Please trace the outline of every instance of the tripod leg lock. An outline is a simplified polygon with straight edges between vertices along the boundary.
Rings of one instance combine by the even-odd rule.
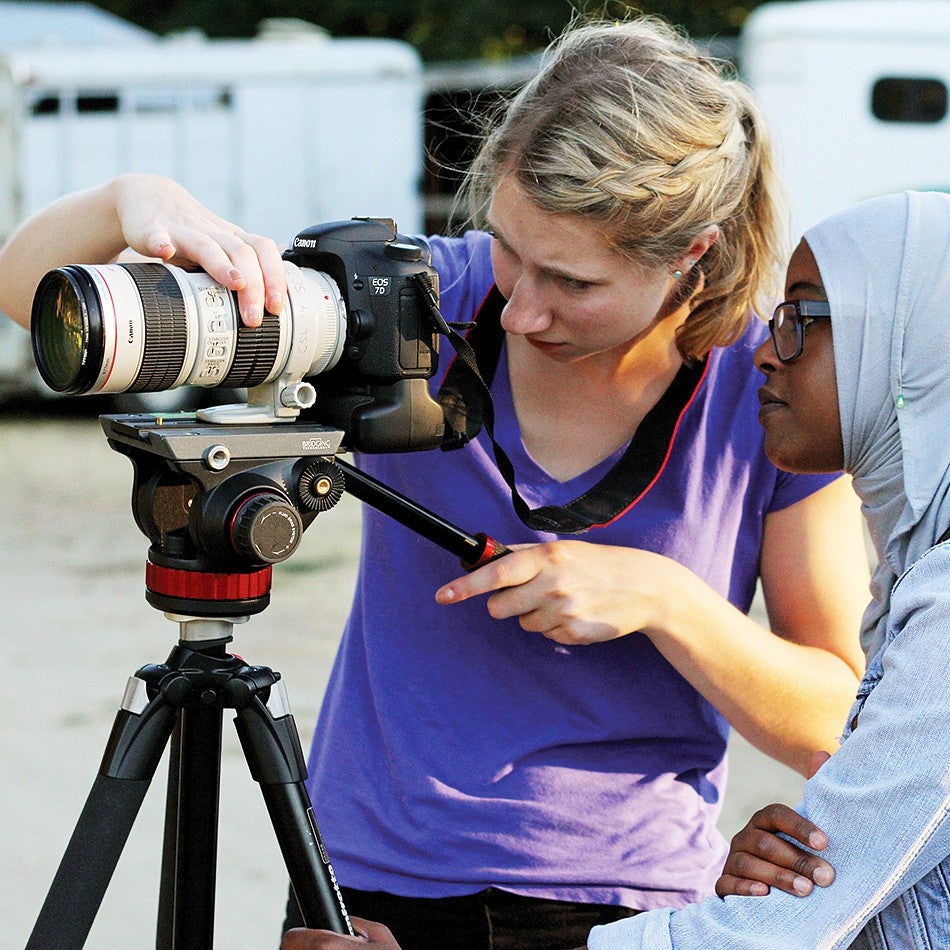
[[[263,785],[291,784],[305,782],[307,771],[294,718],[288,713],[277,718],[259,698],[239,710],[234,723],[254,780]]]
[[[224,687],[223,694],[226,707],[239,710],[250,704],[262,693],[273,692],[275,688],[283,689],[280,679],[280,674],[266,667],[244,666],[233,673],[227,681]]]
[[[143,704],[147,697],[144,680],[131,677],[124,696],[122,706],[116,716],[99,771],[100,775],[133,781],[151,780],[175,723],[177,712],[160,694]]]

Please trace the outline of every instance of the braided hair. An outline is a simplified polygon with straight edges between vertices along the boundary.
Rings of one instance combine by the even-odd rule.
[[[685,361],[701,358],[714,346],[726,346],[740,336],[754,310],[764,308],[775,291],[786,248],[784,204],[766,131],[748,89],[727,74],[726,66],[709,57],[664,22],[649,16],[621,22],[576,21],[545,53],[539,73],[510,102],[485,137],[466,178],[465,193],[473,220],[482,222],[499,179],[511,173],[530,200],[546,212],[576,214],[598,223],[610,245],[646,267],[669,267],[687,251],[696,235],[709,225],[719,225],[720,237],[701,260],[703,284],[694,296],[689,317],[678,332],[677,345]],[[701,273],[695,268],[692,279],[679,288],[685,300],[696,288]]]

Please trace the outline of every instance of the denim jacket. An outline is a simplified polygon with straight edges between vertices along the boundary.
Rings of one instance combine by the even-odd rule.
[[[653,911],[591,931],[588,950],[754,950],[827,950],[850,947],[860,950],[945,950],[950,947],[950,545],[949,541],[932,548],[901,576],[894,588],[885,642],[870,664],[851,712],[841,748],[805,785],[799,811],[828,833],[831,842],[822,855],[837,869],[835,883],[802,899],[773,889],[767,897],[712,898],[677,911]]]

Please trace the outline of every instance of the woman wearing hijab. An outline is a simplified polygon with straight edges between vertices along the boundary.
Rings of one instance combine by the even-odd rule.
[[[589,950],[685,948],[860,948],[864,950],[950,948],[950,596],[950,543],[941,543],[950,523],[950,194],[908,193],[872,199],[807,231],[789,266],[785,295],[792,300],[775,311],[771,339],[756,352],[756,364],[767,376],[760,395],[768,456],[780,469],[818,471],[831,461],[852,474],[879,560],[862,635],[870,660],[839,749],[806,784],[798,812],[809,821],[804,837],[822,827],[829,835],[823,855],[835,870],[835,884],[802,900],[774,888],[768,897],[713,899],[677,912],[658,911],[591,933]]]
[[[835,884],[801,899],[776,887],[765,897],[711,898],[680,910],[655,910],[591,930],[587,950],[741,950],[822,950],[849,946],[866,950],[924,950],[950,947],[950,543],[941,543],[950,521],[950,194],[908,193],[872,199],[809,230],[789,263],[785,302],[775,310],[769,339],[756,351],[756,364],[767,376],[760,393],[766,452],[776,466],[796,473],[845,469],[852,474],[880,563],[873,584],[874,599],[864,619],[864,641],[872,657],[847,724],[841,747],[804,786],[801,841],[822,827],[828,832],[824,856],[836,870]],[[359,922],[366,939],[297,931],[285,937],[284,950],[328,950],[358,943],[386,950],[396,947],[385,928]]]

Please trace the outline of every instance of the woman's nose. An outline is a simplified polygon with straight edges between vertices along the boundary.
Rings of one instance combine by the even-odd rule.
[[[539,289],[523,276],[515,284],[502,313],[501,322],[503,329],[509,333],[523,335],[538,332],[546,328],[551,323],[550,312]]]
[[[758,346],[753,357],[754,365],[763,373],[768,374],[775,370],[779,364],[779,362],[771,335]]]

